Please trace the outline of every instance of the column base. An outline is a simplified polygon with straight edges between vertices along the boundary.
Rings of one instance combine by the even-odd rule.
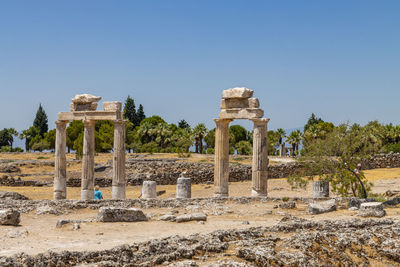
[[[94,191],[93,189],[91,190],[81,190],[81,200],[90,200],[94,199]]]
[[[59,191],[55,191],[53,195],[54,196],[54,200],[59,200],[66,199],[66,192]]]
[[[112,199],[126,199],[126,190],[125,186],[112,186]]]
[[[251,196],[254,197],[265,197],[267,196],[267,192],[259,192],[253,189],[252,190]]]

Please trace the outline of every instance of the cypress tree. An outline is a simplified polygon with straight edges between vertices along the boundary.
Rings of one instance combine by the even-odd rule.
[[[138,109],[137,112],[137,122],[136,126],[140,125],[140,122],[146,118],[142,104],[140,104]]]
[[[129,120],[131,122],[136,126],[137,118],[136,109],[134,101],[134,99],[132,99],[128,94],[128,96],[125,102],[123,113],[124,118]]]
[[[48,129],[48,119],[46,114],[43,108],[40,104],[34,120],[33,125],[35,127],[40,130],[39,131],[41,136],[44,137],[44,134],[47,133]]]

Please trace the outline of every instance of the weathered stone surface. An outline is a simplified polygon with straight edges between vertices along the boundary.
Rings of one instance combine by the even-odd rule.
[[[0,172],[6,173],[10,173],[19,172],[21,171],[19,167],[14,163],[3,163],[1,164],[0,165]]]
[[[45,203],[42,205],[37,207],[35,213],[36,215],[49,214],[57,215],[57,216],[62,214],[62,212],[58,211],[56,207],[51,206]]]
[[[101,222],[132,222],[147,221],[148,219],[141,209],[134,208],[125,208],[107,207],[103,207],[99,209],[98,213],[97,220]]]
[[[222,99],[221,102],[220,108],[222,109],[241,108],[249,108],[249,99],[245,98],[233,98],[231,99]]]
[[[279,202],[279,207],[282,209],[292,209],[296,208],[296,202],[294,201],[284,201],[280,203]]]
[[[28,200],[29,198],[21,194],[16,192],[0,191],[0,199],[4,199],[8,200],[12,199],[13,200]]]
[[[262,109],[256,108],[247,108],[243,109],[239,108],[233,108],[229,109],[222,109],[220,113],[219,114],[219,119],[248,119],[261,118],[264,116],[264,112]]]
[[[379,202],[369,202],[367,203],[362,203],[359,210],[358,215],[362,217],[382,217],[386,215],[386,213],[384,209],[383,204]]]
[[[77,96],[76,94],[74,98],[72,98],[72,103],[77,104],[89,104],[95,102],[99,102],[101,99],[101,97],[95,96],[88,94],[78,94]]]
[[[178,223],[192,221],[206,221],[207,219],[207,215],[203,213],[193,213],[191,214],[187,214],[181,215],[176,217],[176,222]]]
[[[336,210],[336,203],[335,199],[331,199],[331,200],[315,203],[310,203],[307,207],[307,212],[311,214],[319,214],[334,211]]]
[[[349,199],[348,204],[348,208],[355,207],[359,209],[362,203],[372,202],[376,202],[376,200],[371,198],[363,199],[353,197]]]
[[[9,238],[13,238],[26,237],[28,235],[28,231],[25,229],[21,230],[12,230],[7,233],[7,235]]]
[[[314,181],[313,184],[313,197],[316,198],[322,198],[329,197],[329,182],[325,181]]]
[[[161,221],[174,221],[176,220],[176,216],[171,214],[166,214],[162,216],[158,219]]]
[[[177,181],[177,185],[176,198],[183,198],[183,199],[187,198],[191,198],[191,180],[190,178],[180,177]]]
[[[259,102],[258,98],[249,98],[248,101],[248,107],[251,108],[259,108],[260,105]]]
[[[121,102],[113,101],[106,101],[108,102],[104,102],[102,103],[103,107],[103,110],[106,111],[119,111],[119,113],[122,109],[122,104]]]
[[[250,89],[243,87],[235,87],[237,88],[226,89],[228,90],[223,90],[222,94],[222,98],[224,99],[235,98],[251,98],[253,95],[254,91]]]
[[[17,210],[11,209],[2,209],[4,210],[0,210],[0,225],[12,225],[17,226],[20,222],[20,214]]]
[[[156,182],[154,181],[144,181],[142,187],[142,198],[147,199],[156,198],[157,196],[156,186]]]

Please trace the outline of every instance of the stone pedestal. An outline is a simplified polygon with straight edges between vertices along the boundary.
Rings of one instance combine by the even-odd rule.
[[[84,134],[83,147],[82,170],[81,193],[81,199],[83,200],[94,199],[94,162],[95,140],[95,121],[91,120],[84,120]]]
[[[233,120],[227,119],[215,119],[216,124],[215,141],[215,158],[214,175],[214,179],[215,197],[228,197],[229,167],[229,123]]]
[[[191,179],[189,178],[180,177],[182,178],[178,178],[177,182],[176,197],[177,198],[179,199],[184,198],[191,198]]]
[[[253,150],[252,173],[252,196],[267,196],[268,170],[268,149],[267,130],[267,126],[269,119],[251,119],[254,123],[253,142]]]
[[[56,121],[56,133],[55,156],[55,166],[54,189],[54,200],[62,199],[66,199],[66,127],[67,121]]]
[[[282,144],[280,144],[279,151],[279,156],[282,157],[286,156],[286,152],[285,145],[284,143]]]
[[[313,197],[316,198],[320,198],[329,197],[329,182],[323,181],[314,181],[313,184]]]
[[[156,182],[154,181],[145,181],[143,182],[142,191],[142,198],[147,199],[155,198],[157,197],[156,186]]]
[[[114,146],[113,169],[112,193],[112,199],[126,199],[126,195],[125,166],[125,121],[120,120],[114,122]]]

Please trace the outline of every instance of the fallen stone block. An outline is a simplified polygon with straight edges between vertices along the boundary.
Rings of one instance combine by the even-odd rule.
[[[383,203],[377,202],[371,202],[369,203],[362,203],[360,207],[360,209],[358,213],[358,216],[365,217],[382,217],[386,215],[386,211],[384,210]]]
[[[187,214],[181,215],[176,217],[176,222],[178,223],[192,221],[206,221],[207,219],[207,215],[202,213],[193,213],[191,214]]]
[[[174,221],[176,220],[176,216],[175,216],[171,214],[166,214],[162,216],[159,218],[159,220],[164,221]]]
[[[325,213],[333,211],[335,211],[337,206],[336,205],[336,201],[333,199],[331,200],[315,203],[310,203],[307,207],[307,212],[311,214],[318,214]]]
[[[18,211],[11,209],[3,209],[5,210],[0,210],[0,225],[12,225],[17,226],[20,222],[20,214]]]
[[[359,209],[361,204],[363,203],[372,202],[376,202],[376,200],[371,198],[362,199],[354,197],[352,197],[351,199],[350,197],[348,204],[348,208],[355,207],[357,207]]]
[[[141,209],[133,208],[125,208],[105,207],[101,207],[98,212],[97,220],[100,222],[131,222],[148,221],[148,219]]]
[[[286,201],[279,203],[279,207],[282,209],[294,209],[296,206],[296,202],[294,201]]]
[[[16,192],[0,191],[0,199],[11,200],[29,200],[29,198],[23,195]]]

